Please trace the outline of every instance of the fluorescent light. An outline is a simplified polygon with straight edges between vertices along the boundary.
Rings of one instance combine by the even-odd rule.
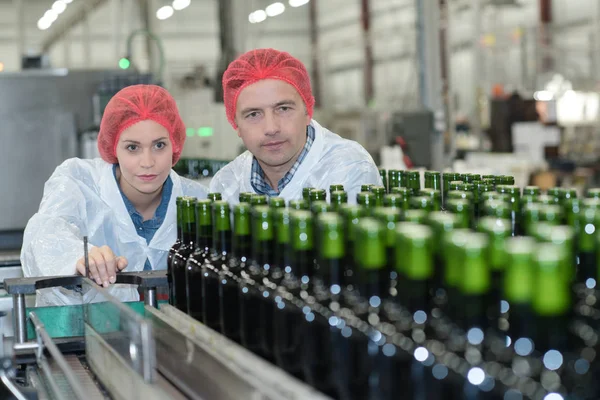
[[[46,18],[43,17],[38,20],[37,25],[38,29],[42,30],[46,30],[47,29],[52,25],[52,21]]]
[[[172,6],[174,10],[178,11],[182,10],[186,8],[191,4],[191,0],[173,0]]]
[[[163,6],[157,10],[156,15],[157,19],[161,20],[165,20],[173,15],[174,11],[172,7],[170,6]]]
[[[61,0],[65,3],[68,4],[72,3],[73,0]]]
[[[259,23],[264,21],[267,17],[267,13],[263,10],[257,10],[249,15],[249,22],[252,23]]]
[[[289,0],[289,5],[292,7],[299,7],[308,3],[311,0]]]
[[[543,90],[541,91],[536,91],[534,94],[534,99],[540,101],[549,101],[553,99],[553,93],[550,91]]]
[[[60,14],[64,12],[67,6],[67,4],[62,0],[58,0],[54,2],[52,6],[52,10],[56,12],[58,14]]]
[[[51,9],[52,10],[47,10],[42,18],[46,19],[50,21],[50,23],[52,23],[57,20],[58,16],[58,15],[55,11]]]
[[[272,17],[274,17],[281,14],[285,11],[285,6],[284,4],[280,2],[276,2],[266,7],[265,11],[266,11],[267,16]]]

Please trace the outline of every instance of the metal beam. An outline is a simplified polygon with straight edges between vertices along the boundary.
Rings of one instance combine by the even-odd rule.
[[[363,76],[364,94],[365,106],[369,106],[374,98],[374,76],[373,69],[374,65],[371,35],[371,25],[370,2],[369,0],[361,0],[361,22],[363,42],[363,51],[365,63],[364,64]]]
[[[317,0],[313,0],[310,4],[309,14],[310,30],[312,78],[312,84],[315,101],[315,105],[318,109],[321,105],[321,78],[319,58],[319,41],[318,18]]]
[[[42,52],[46,52],[55,44],[59,41],[70,31],[80,23],[86,20],[87,16],[108,0],[85,0],[87,1],[77,2],[72,5],[72,7],[78,7],[74,12],[61,18],[59,24],[57,24],[56,28],[52,29],[47,37],[42,41]]]

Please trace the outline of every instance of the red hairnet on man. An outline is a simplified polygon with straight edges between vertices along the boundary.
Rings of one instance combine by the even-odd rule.
[[[333,184],[341,184],[348,193],[349,202],[356,202],[356,196],[363,184],[382,185],[378,170],[368,152],[358,143],[344,139],[323,127],[312,118],[314,103],[308,72],[302,62],[287,53],[273,49],[255,49],[244,54],[230,64],[223,77],[224,101],[228,120],[237,132],[248,150],[218,172],[211,182],[211,191],[222,193],[223,199],[233,203],[237,202],[241,191],[282,197],[288,200],[301,199],[303,187],[326,189]]]
[[[21,256],[24,276],[48,276],[86,274],[83,245],[83,237],[88,236],[90,278],[109,289],[114,296],[124,301],[135,301],[139,297],[136,288],[128,285],[114,285],[117,273],[122,270],[136,271],[166,268],[167,253],[176,240],[176,197],[187,195],[206,199],[207,189],[199,184],[178,176],[172,169],[181,154],[186,137],[185,128],[174,99],[165,89],[154,85],[134,85],[122,89],[109,102],[104,112],[98,136],[98,147],[102,159],[84,160],[76,158],[68,159],[58,166],[46,183],[42,200],[38,211],[29,221],[25,230]],[[40,289],[37,299],[37,305],[64,305],[81,303],[81,296],[63,288]],[[83,298],[89,302],[93,298]]]

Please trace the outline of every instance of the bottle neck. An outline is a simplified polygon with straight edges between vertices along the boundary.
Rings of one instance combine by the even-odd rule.
[[[212,234],[212,225],[200,225],[197,230],[196,235],[196,247],[200,249],[208,249],[212,248],[212,241],[213,243]]]
[[[195,223],[193,222],[183,223],[183,234],[182,236],[183,240],[183,244],[187,246],[194,246],[194,245],[196,241],[196,232]]]
[[[217,255],[224,254],[229,254],[231,251],[231,230],[218,230],[214,232],[213,239],[213,249]]]
[[[247,260],[249,259],[251,254],[250,236],[248,235],[233,234],[233,244],[232,251],[235,256],[240,259],[244,258]]]

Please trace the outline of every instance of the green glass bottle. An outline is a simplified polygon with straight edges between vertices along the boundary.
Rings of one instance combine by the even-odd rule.
[[[564,281],[570,284],[576,279],[577,249],[575,245],[575,231],[570,226],[560,225],[552,225],[546,222],[539,222],[534,229],[534,236],[538,241],[543,242],[552,243],[560,246],[565,250],[562,254],[564,257],[560,263]],[[580,264],[579,273],[583,272]],[[585,283],[587,279],[582,279],[581,282]],[[595,269],[592,265],[591,269],[595,272]],[[589,277],[594,278],[594,274]]]
[[[275,296],[274,292],[275,288],[271,288],[264,282],[270,277],[271,267],[276,264],[274,251],[275,237],[273,210],[267,206],[259,206],[252,209],[252,261],[241,274],[244,279],[239,289],[240,297],[239,303],[240,311],[240,337],[241,343],[244,347],[268,360],[273,360],[272,336],[273,328],[273,312],[272,303]]]
[[[445,259],[444,239],[446,234],[459,227],[459,219],[457,215],[445,212],[433,212],[428,215],[428,223],[432,230],[433,235],[432,246],[432,251],[434,263],[434,290],[435,296],[434,300],[438,306],[443,308],[447,301],[447,295],[444,283]]]
[[[449,183],[449,191],[464,191],[463,188],[464,181],[452,181],[450,182]]]
[[[410,199],[410,201],[411,209],[418,210],[423,210],[427,212],[428,213],[434,210],[433,198],[426,196],[415,196]]]
[[[233,208],[233,231],[231,253],[226,265],[219,272],[219,302],[221,330],[224,335],[237,343],[241,343],[241,326],[242,322],[241,311],[241,296],[243,292],[239,289],[243,280],[244,273],[251,261],[251,242],[251,208],[249,203],[240,203]],[[224,226],[224,234],[227,235],[226,223]]]
[[[437,171],[426,171],[424,175],[425,179],[425,188],[436,190],[441,192],[443,188],[442,187],[441,173]]]
[[[589,188],[586,194],[586,198],[589,198],[600,199],[600,188]]]
[[[533,203],[527,204],[524,208],[524,231],[527,236],[533,236],[534,234],[536,224],[541,221],[541,212],[544,206],[539,203]]]
[[[519,339],[529,340],[534,337],[535,332],[532,326],[533,314],[532,305],[534,290],[536,283],[536,270],[534,262],[534,257],[536,246],[535,240],[530,237],[516,237],[507,239],[506,244],[507,264],[503,286],[503,296],[508,305],[507,319],[509,323],[507,332],[513,343],[518,343]],[[522,356],[528,355],[528,351],[526,352],[519,349],[519,346],[514,346],[517,353]]]
[[[388,183],[387,171],[384,169],[379,169],[380,176],[382,180],[384,188],[385,188],[387,194],[388,186],[389,188]]]
[[[458,199],[467,201],[472,204],[474,203],[474,197],[473,193],[465,191],[459,190],[452,190],[447,193],[447,199]]]
[[[267,205],[268,203],[268,199],[266,195],[254,194],[251,196],[250,203],[252,207],[254,207],[262,205]]]
[[[269,200],[269,206],[274,209],[277,208],[285,208],[286,206],[286,202],[284,198],[280,197],[271,197]]]
[[[487,262],[490,270],[491,278],[491,290],[489,294],[489,299],[491,303],[491,308],[488,312],[494,324],[494,328],[498,328],[498,319],[501,313],[501,297],[503,290],[503,284],[505,276],[505,269],[508,260],[506,250],[506,239],[512,235],[512,228],[509,220],[490,217],[484,217],[479,221],[478,230],[487,235],[489,242],[486,254]]]
[[[371,191],[371,187],[374,186],[371,184],[365,184],[361,185],[361,192],[369,192]]]
[[[484,215],[490,217],[499,218],[511,221],[511,214],[512,210],[509,204],[505,202],[496,200],[489,200],[484,203]]]
[[[221,331],[220,316],[221,316],[219,295],[220,277],[221,271],[225,269],[231,252],[231,241],[232,237],[230,207],[228,203],[222,200],[213,202],[213,243],[214,251],[211,257],[208,258],[202,266],[202,315],[204,324],[217,331]]]
[[[431,198],[432,202],[432,210],[435,211],[439,211],[443,208],[441,208],[442,202],[441,191],[435,189],[429,188],[425,188],[420,191],[420,196],[425,196]]]
[[[400,180],[399,171],[397,170],[389,170],[388,173],[388,190],[391,194],[391,189],[396,187],[400,187]]]
[[[307,202],[310,202],[310,194],[311,190],[316,189],[312,187],[304,187],[302,191],[302,195],[303,199]]]
[[[374,186],[371,188],[371,192],[375,195],[375,206],[383,206],[383,199],[387,192],[386,188],[382,186]]]
[[[186,310],[187,314],[199,321],[203,321],[202,310],[203,312],[201,287],[202,283],[202,266],[210,256],[213,245],[212,240],[212,201],[207,199],[205,200],[198,200],[195,205],[196,231],[196,244],[194,252],[191,254],[186,264],[186,270],[185,274],[186,284],[186,295],[187,305]]]
[[[412,196],[417,196],[421,188],[420,177],[420,172],[418,171],[407,171],[407,186],[411,191]]]
[[[555,199],[553,196],[546,194],[542,194],[537,197],[538,202],[544,205],[555,205],[556,203]]]
[[[403,216],[405,222],[410,222],[418,224],[425,224],[427,220],[428,213],[426,210],[422,209],[411,209],[413,210],[404,211]]]
[[[182,214],[181,219],[183,238],[182,243],[178,250],[174,253],[172,260],[171,275],[171,281],[172,287],[170,292],[173,296],[171,304],[183,312],[187,312],[186,285],[186,264],[189,257],[194,251],[196,240],[196,220],[195,205],[198,199],[191,197],[184,197],[181,201],[181,208]]]
[[[403,284],[403,292],[402,296],[406,306],[412,314],[422,311],[429,315],[433,306],[429,294],[433,287],[434,272],[432,246],[433,236],[431,229],[425,225],[411,224],[404,223],[399,225],[396,231],[397,233],[396,260],[400,260],[400,264],[399,268],[403,271],[406,280]]]
[[[356,205],[344,204],[339,211],[345,220],[344,229],[344,235],[346,239],[346,249],[354,249],[356,237],[356,227],[362,218],[366,217],[367,213],[367,210],[360,206]],[[354,255],[350,250],[346,254],[346,258],[344,262],[345,267],[344,276],[345,279],[344,284],[348,291],[352,291],[354,288],[356,277],[356,267]]]
[[[449,199],[447,202],[447,208],[451,213],[455,214],[460,218],[459,228],[469,228],[472,224],[472,210],[470,202],[466,200],[460,199]]]
[[[541,189],[537,186],[527,186],[523,189],[523,193],[524,197],[526,195],[538,196],[541,195]]]
[[[327,199],[327,194],[325,190],[323,189],[311,189],[309,196],[311,205],[313,202],[320,201],[326,201]]]
[[[554,187],[547,190],[547,195],[553,198],[553,203],[559,205],[563,196],[563,189],[559,187]]]
[[[466,235],[466,242],[462,249],[463,257],[462,270],[459,289],[463,313],[459,321],[465,331],[469,331],[472,328],[478,328],[485,332],[489,325],[489,320],[486,314],[490,308],[495,307],[490,300],[489,293],[491,286],[491,276],[488,263],[486,261],[486,253],[488,250],[489,240],[485,234],[477,233],[470,233]]]
[[[329,188],[329,192],[330,194],[337,191],[343,191],[345,190],[343,185],[341,184],[331,184]]]
[[[333,207],[328,203],[325,201],[316,201],[311,204],[311,210],[315,218],[320,214],[322,213],[329,212],[333,211]]]
[[[301,292],[307,290],[314,271],[314,259],[313,248],[314,244],[313,231],[313,218],[310,212],[302,210],[295,210],[290,212],[290,222],[292,255],[290,268],[290,272],[286,273],[274,296],[275,302],[275,311],[273,317],[273,348],[276,364],[290,374],[300,378],[304,377],[303,369],[302,346],[303,341],[302,314],[303,303],[300,296]]]
[[[359,192],[357,195],[357,204],[363,207],[368,210],[370,210],[376,207],[376,197],[374,193],[370,192]]]
[[[396,227],[401,220],[402,215],[401,210],[394,208],[387,208],[379,207],[375,209],[374,215],[383,225],[385,234],[387,265],[390,285],[389,290],[389,294],[395,297],[398,293],[398,286],[397,288],[398,278],[395,267],[396,251]]]
[[[170,249],[168,254],[167,261],[168,278],[170,291],[169,298],[173,298],[171,288],[171,277],[172,259],[176,251],[178,250],[182,243],[183,237],[183,229],[182,218],[183,214],[182,205],[182,201],[184,197],[178,196],[176,199],[177,223],[177,237],[176,241]]]
[[[384,207],[403,209],[403,205],[404,197],[400,195],[396,194],[389,194],[385,196],[384,197]]]
[[[597,242],[596,238],[600,228],[600,209],[592,207],[586,207],[585,205],[591,203],[588,201],[584,201],[584,208],[581,212],[579,222],[578,240],[579,266],[577,272],[577,282],[585,284],[588,279],[596,279],[597,275],[597,262],[596,258],[597,250],[596,246]]]
[[[552,225],[560,225],[563,219],[562,208],[558,205],[544,205],[540,210],[540,220],[546,222]]]
[[[444,234],[443,238],[442,247],[445,261],[444,266],[445,268],[443,274],[444,287],[447,293],[446,306],[443,311],[452,319],[456,321],[461,317],[462,304],[460,294],[461,279],[463,274],[464,250],[470,230],[469,229],[454,229]]]
[[[563,352],[568,349],[571,339],[568,329],[571,310],[571,299],[569,283],[565,281],[560,264],[564,257],[564,247],[551,243],[542,243],[537,246],[534,257],[536,265],[536,283],[532,301],[536,334],[534,338],[535,348],[543,354],[552,349],[559,352]]]
[[[348,203],[348,193],[344,191],[334,191],[330,193],[330,203],[332,206],[334,211],[338,211],[340,207],[343,203],[344,204]]]
[[[399,187],[407,188],[408,186],[408,171],[400,170],[399,172],[398,170],[399,183]]]
[[[253,193],[247,192],[240,192],[239,197],[239,202],[242,203],[250,203]]]
[[[207,198],[213,202],[217,201],[222,200],[222,196],[221,193],[209,193],[207,197]]]
[[[307,200],[301,199],[303,200],[291,200],[289,203],[289,208],[293,210],[309,210],[310,206],[309,207],[309,203]]]

